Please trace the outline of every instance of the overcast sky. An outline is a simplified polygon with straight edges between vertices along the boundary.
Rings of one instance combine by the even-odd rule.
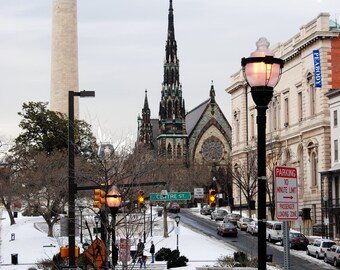
[[[163,62],[165,54],[165,43],[167,35],[167,20],[169,0],[78,0],[78,7],[79,85],[81,90],[93,90],[97,93],[95,99],[80,99],[80,117],[92,124],[95,136],[100,126],[103,139],[120,140],[131,134],[135,135],[137,130],[137,117],[141,112],[144,101],[144,90],[148,90],[149,103],[152,117],[158,119],[158,113],[163,75]],[[191,110],[209,97],[211,80],[214,81],[217,101],[231,124],[231,111],[230,96],[224,91],[229,85],[231,75],[240,69],[240,59],[255,50],[255,42],[263,35],[273,44],[284,42],[299,32],[300,27],[315,18],[322,12],[329,12],[332,19],[337,18],[340,22],[340,0],[240,0],[236,1],[224,0],[173,0],[175,32],[180,63],[180,78],[187,110]],[[51,44],[52,0],[0,0],[0,138],[14,138],[20,133],[18,126],[20,119],[17,114],[21,110],[23,102],[36,101],[50,101]]]

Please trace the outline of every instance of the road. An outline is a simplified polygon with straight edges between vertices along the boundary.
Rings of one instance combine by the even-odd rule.
[[[257,246],[258,238],[239,230],[238,238],[230,237],[222,237],[216,233],[217,222],[209,219],[210,216],[203,216],[193,213],[191,209],[181,209],[180,215],[181,217],[181,223],[183,223],[195,230],[207,235],[226,242],[232,247],[247,254],[252,257],[257,257]],[[290,260],[291,270],[308,270],[331,269],[338,269],[328,264],[327,264],[322,261],[306,255],[303,251],[291,251],[291,255]],[[273,263],[279,266],[283,269],[284,267],[284,263],[283,248],[274,244],[268,243],[267,246],[267,254],[273,254]]]

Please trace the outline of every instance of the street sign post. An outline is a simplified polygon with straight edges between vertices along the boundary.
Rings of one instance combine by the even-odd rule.
[[[290,269],[290,260],[289,237],[289,228],[288,221],[293,220],[298,220],[299,216],[298,205],[298,193],[297,176],[297,172],[296,168],[289,167],[283,166],[278,166],[274,168],[275,172],[275,187],[276,209],[276,215],[277,219],[283,221],[283,234],[284,256],[284,269]]]
[[[275,166],[275,187],[276,209],[276,216],[278,220],[287,221],[294,220],[298,220],[299,216],[298,205],[298,193],[297,172],[296,168],[291,167],[279,166]]]
[[[84,270],[84,267],[82,266],[61,266],[61,268],[59,269],[64,270]]]
[[[194,188],[194,198],[204,198],[204,188]]]
[[[190,200],[191,198],[191,193],[189,192],[167,192],[166,196],[158,193],[150,193],[150,197],[149,195],[150,201],[171,201],[186,200]]]

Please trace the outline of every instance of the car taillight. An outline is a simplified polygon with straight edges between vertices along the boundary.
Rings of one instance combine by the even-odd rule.
[[[325,251],[321,248],[320,251],[322,253]]]

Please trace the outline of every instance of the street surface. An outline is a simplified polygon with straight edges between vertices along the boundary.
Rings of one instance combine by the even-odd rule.
[[[237,238],[233,237],[224,237],[217,235],[216,231],[217,225],[222,222],[217,222],[210,219],[210,216],[199,215],[199,212],[193,214],[192,209],[182,208],[180,213],[181,219],[181,223],[183,223],[195,230],[207,235],[226,242],[232,247],[244,252],[253,257],[257,257],[257,246],[258,238],[240,230]],[[321,260],[317,260],[316,258],[306,255],[305,251],[299,251],[291,250],[291,270],[308,270],[331,269],[338,269],[326,263]],[[273,254],[273,263],[282,268],[284,268],[284,259],[283,248],[278,244],[267,243],[267,254]]]

